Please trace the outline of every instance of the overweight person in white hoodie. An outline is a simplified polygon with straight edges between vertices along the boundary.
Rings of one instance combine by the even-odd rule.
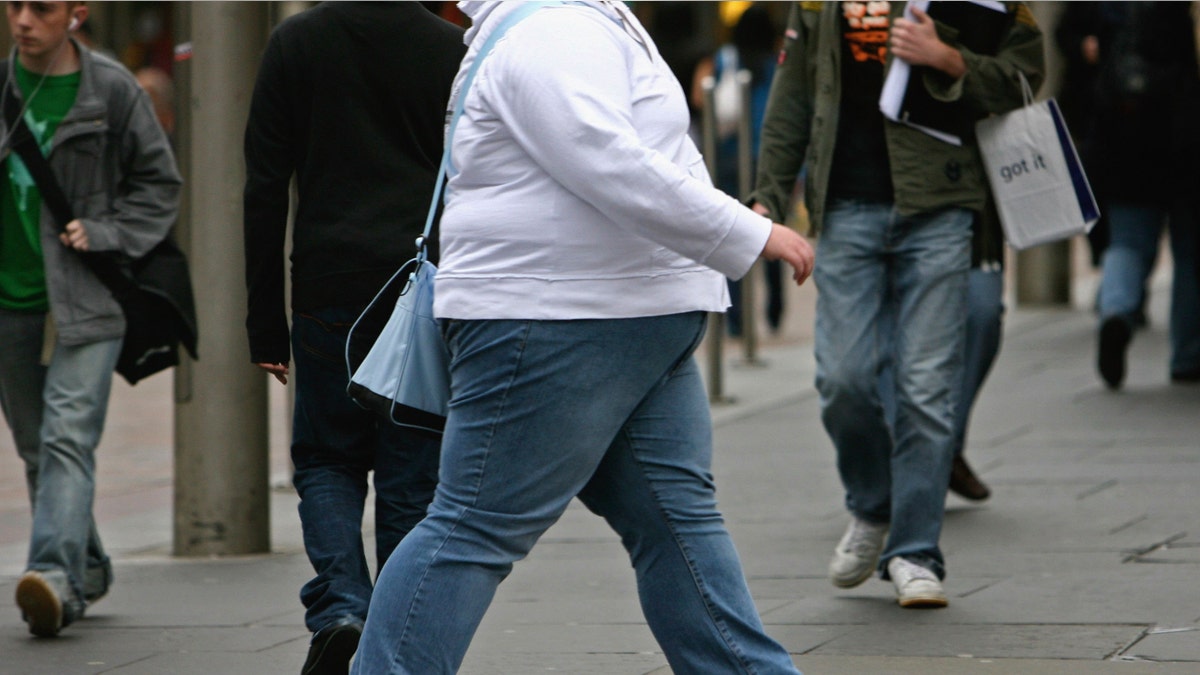
[[[451,398],[436,494],[425,519],[403,540],[380,573],[353,672],[422,675],[456,672],[500,582],[577,496],[619,534],[635,568],[642,610],[674,673],[798,673],[787,651],[765,633],[713,494],[711,420],[703,384],[692,355],[704,332],[706,312],[723,312],[729,303],[725,278],[741,278],[759,255],[791,263],[798,284],[813,270],[813,252],[806,239],[713,189],[688,131],[685,95],[643,27],[620,2],[584,2],[542,7],[510,28],[487,55],[466,91],[460,85],[491,31],[522,3],[458,3],[473,22],[465,37],[468,48],[455,88],[465,110],[453,132],[434,306],[451,354]]]

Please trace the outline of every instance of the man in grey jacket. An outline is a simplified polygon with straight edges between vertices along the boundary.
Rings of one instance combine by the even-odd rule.
[[[113,574],[97,533],[92,512],[94,489],[94,453],[103,428],[113,371],[121,349],[126,320],[107,287],[91,273],[81,256],[87,252],[110,252],[140,258],[166,236],[176,217],[181,182],[170,147],[147,97],[124,67],[83,47],[68,35],[87,19],[88,7],[82,2],[8,2],[7,16],[15,45],[0,100],[16,99],[21,115],[42,149],[76,217],[62,229],[43,205],[40,193],[22,160],[9,150],[13,131],[7,122],[0,123],[4,159],[0,175],[0,345],[0,403],[25,466],[34,513],[27,570],[16,587],[16,601],[32,634],[47,638],[81,617],[87,604],[105,595]]]

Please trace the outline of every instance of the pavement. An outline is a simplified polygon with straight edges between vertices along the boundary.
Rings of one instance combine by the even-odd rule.
[[[800,288],[783,336],[764,338],[758,364],[746,365],[737,342],[725,345],[724,401],[713,405],[718,496],[768,632],[786,646],[807,675],[943,674],[1200,674],[1200,386],[1171,385],[1167,376],[1166,300],[1169,294],[1160,274],[1153,290],[1149,327],[1137,334],[1129,354],[1129,376],[1121,392],[1106,391],[1094,371],[1094,317],[1082,290],[1071,307],[1009,309],[1003,350],[975,411],[967,456],[994,493],[980,505],[949,496],[942,544],[948,560],[948,609],[906,610],[897,607],[891,584],[874,579],[853,590],[837,590],[824,578],[829,556],[846,523],[832,448],[819,422],[811,350],[811,291]],[[133,388],[115,384],[108,427],[98,455],[97,521],[115,562],[116,583],[109,595],[54,640],[29,637],[14,605],[0,606],[0,673],[12,675],[118,673],[125,675],[298,673],[309,642],[297,591],[312,573],[302,549],[294,492],[288,486],[282,396],[272,402],[272,552],[264,555],[186,559],[171,557],[172,444],[170,375],[159,375]],[[465,675],[535,674],[665,675],[671,671],[640,615],[631,567],[618,540],[601,521],[575,503],[501,587],[461,667]],[[29,520],[23,477],[7,431],[0,429],[0,603],[9,602],[24,562]]]

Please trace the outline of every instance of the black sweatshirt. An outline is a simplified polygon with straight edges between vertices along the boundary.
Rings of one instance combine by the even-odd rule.
[[[298,194],[291,251],[292,309],[297,312],[333,307],[363,308],[403,262],[415,254],[414,241],[423,229],[443,148],[443,125],[452,81],[465,50],[462,29],[436,17],[417,2],[328,2],[289,18],[273,30],[259,68],[245,135],[244,233],[248,303],[247,329],[252,363],[287,363],[291,354],[284,302],[284,257],[290,181],[295,174]]]

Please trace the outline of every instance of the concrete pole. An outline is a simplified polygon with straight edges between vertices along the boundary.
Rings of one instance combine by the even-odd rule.
[[[270,551],[268,463],[268,398],[266,377],[249,363],[244,325],[246,311],[242,238],[243,132],[257,67],[267,37],[269,2],[188,2],[175,5],[179,42],[191,44],[190,58],[177,62],[176,77],[182,103],[178,113],[180,163],[186,185],[180,235],[189,255],[196,291],[201,360],[177,372],[175,423],[174,554],[181,556],[235,555]]]

